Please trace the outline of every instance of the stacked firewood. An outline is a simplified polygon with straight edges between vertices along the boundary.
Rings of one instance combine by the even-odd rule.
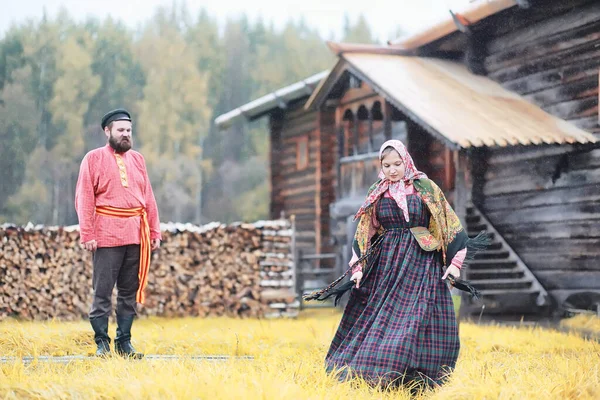
[[[148,281],[146,304],[141,308],[141,315],[173,316],[223,316],[254,317],[292,315],[297,307],[292,285],[292,232],[288,220],[226,225],[214,223],[200,227],[189,225],[162,224],[163,242],[159,251],[153,254]],[[13,317],[41,320],[53,318],[71,320],[87,317],[92,298],[92,255],[80,248],[78,227],[51,228],[2,226],[0,230],[0,318]]]

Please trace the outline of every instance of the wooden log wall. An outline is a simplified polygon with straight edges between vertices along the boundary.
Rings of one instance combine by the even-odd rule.
[[[320,167],[319,162],[319,138],[317,134],[318,122],[318,112],[304,110],[302,101],[289,106],[284,112],[278,112],[271,115],[271,140],[272,144],[271,159],[271,201],[272,219],[280,216],[273,214],[284,212],[287,217],[295,214],[297,235],[296,240],[297,246],[311,253],[316,252],[317,242],[317,205],[316,198],[320,190],[317,181],[317,171]],[[303,168],[298,168],[297,151],[298,143],[302,140],[307,140],[308,146],[308,164]]]
[[[510,14],[502,13],[495,16],[486,21],[480,40],[486,42],[484,64],[488,76],[497,81],[510,90],[520,94],[549,113],[568,121],[589,132],[600,133],[598,122],[598,74],[600,67],[600,3],[580,0],[552,1],[536,4],[529,10],[513,9]]]
[[[544,147],[513,148],[489,151],[486,157],[474,159],[476,173],[474,198],[480,199],[484,212],[559,303],[575,293],[600,289],[600,268],[596,262],[600,243],[600,209],[597,204],[600,197],[600,151],[591,146],[573,148],[569,146],[548,146]],[[596,135],[600,134],[598,119],[598,84],[600,64],[600,3],[583,0],[535,2],[530,10],[515,8],[492,17],[485,22],[479,40],[485,43],[481,57],[488,76],[550,113]]]
[[[342,163],[340,180],[342,198],[364,198],[369,188],[377,178],[380,168],[380,163],[377,157],[371,158],[360,158],[359,155],[357,161],[346,162]]]
[[[320,253],[329,253],[334,251],[334,247],[331,238],[331,225],[330,206],[335,200],[336,168],[335,164],[337,159],[336,131],[335,108],[325,108],[319,112],[319,126],[318,130],[319,140],[320,163],[321,167],[317,174],[317,180],[320,190],[317,194],[317,207],[320,236],[320,245],[318,246]],[[329,266],[333,265],[333,261],[325,261],[320,265]]]
[[[141,315],[176,316],[215,316],[262,317],[292,316],[297,314],[299,305],[293,290],[293,261],[291,247],[292,231],[288,220],[229,225],[211,224],[203,227],[163,225],[163,243],[160,250],[153,255],[147,291],[147,300],[141,311]],[[0,230],[0,319],[11,317],[40,320],[52,319],[69,320],[87,318],[92,298],[92,255],[79,247],[79,231],[75,228],[49,228],[31,229],[3,226]]]
[[[600,265],[598,261],[600,242],[600,149],[576,150],[569,147],[553,146],[544,148],[529,149],[515,148],[489,151],[486,157],[473,159],[474,182],[476,181],[474,197],[479,202],[483,212],[529,267],[548,291],[561,303],[571,294],[588,291],[600,291]]]

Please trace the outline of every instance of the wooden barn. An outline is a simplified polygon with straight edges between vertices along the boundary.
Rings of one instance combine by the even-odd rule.
[[[335,199],[327,194],[333,183],[329,181],[329,187],[321,186],[321,180],[316,178],[319,172],[317,165],[322,165],[321,150],[333,147],[333,142],[325,144],[317,133],[319,124],[319,111],[305,111],[304,105],[318,84],[329,72],[325,71],[275,91],[218,117],[215,122],[220,129],[225,129],[241,119],[251,121],[268,115],[270,130],[270,194],[270,218],[276,219],[282,216],[295,216],[296,224],[296,243],[299,248],[314,253],[321,253],[331,249],[327,241],[329,229],[328,206]]]
[[[600,249],[600,146],[596,142],[600,130],[598,111],[598,85],[600,61],[600,3],[582,0],[558,1],[475,1],[463,10],[451,11],[447,20],[384,46],[329,43],[339,60],[308,98],[297,98],[295,106],[273,107],[268,113],[271,119],[273,212],[304,210],[308,224],[299,226],[299,231],[313,229],[315,253],[337,251],[339,271],[348,259],[348,245],[354,226],[350,220],[378,171],[377,150],[385,138],[399,138],[406,143],[418,166],[442,187],[472,234],[484,229],[493,234],[494,244],[466,268],[467,277],[483,290],[486,312],[544,312],[575,308],[592,308],[600,305],[600,267],[596,262]],[[302,174],[298,161],[305,141],[309,150],[307,170]],[[479,310],[480,302],[466,308],[467,312]]]

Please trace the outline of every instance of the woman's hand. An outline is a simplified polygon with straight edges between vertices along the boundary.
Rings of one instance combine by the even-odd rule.
[[[352,267],[355,262],[358,261],[359,258],[354,252],[353,250],[352,255],[353,253],[351,260],[350,260],[348,265],[350,266],[348,267]]]
[[[361,271],[357,271],[351,276],[350,280],[356,282],[356,288],[359,288],[360,282],[363,276],[363,274]]]
[[[446,270],[445,274],[443,275],[442,280],[445,280],[448,276],[450,274],[454,276],[455,278],[459,278],[460,276],[460,269],[457,267],[453,265],[450,265]]]

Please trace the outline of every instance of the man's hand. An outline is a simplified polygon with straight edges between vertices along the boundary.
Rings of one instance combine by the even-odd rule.
[[[357,271],[351,276],[350,280],[356,282],[356,288],[359,288],[360,282],[363,276],[363,274],[361,271]]]
[[[91,252],[96,251],[97,247],[97,243],[96,240],[90,240],[92,241],[84,242],[80,242],[81,246],[86,250]]]
[[[453,265],[450,265],[446,270],[445,274],[443,275],[442,280],[446,279],[450,273],[452,275],[456,278],[459,278],[460,276],[460,269]]]
[[[161,240],[159,239],[152,239],[151,242],[151,249],[152,251],[157,250],[160,246]]]

